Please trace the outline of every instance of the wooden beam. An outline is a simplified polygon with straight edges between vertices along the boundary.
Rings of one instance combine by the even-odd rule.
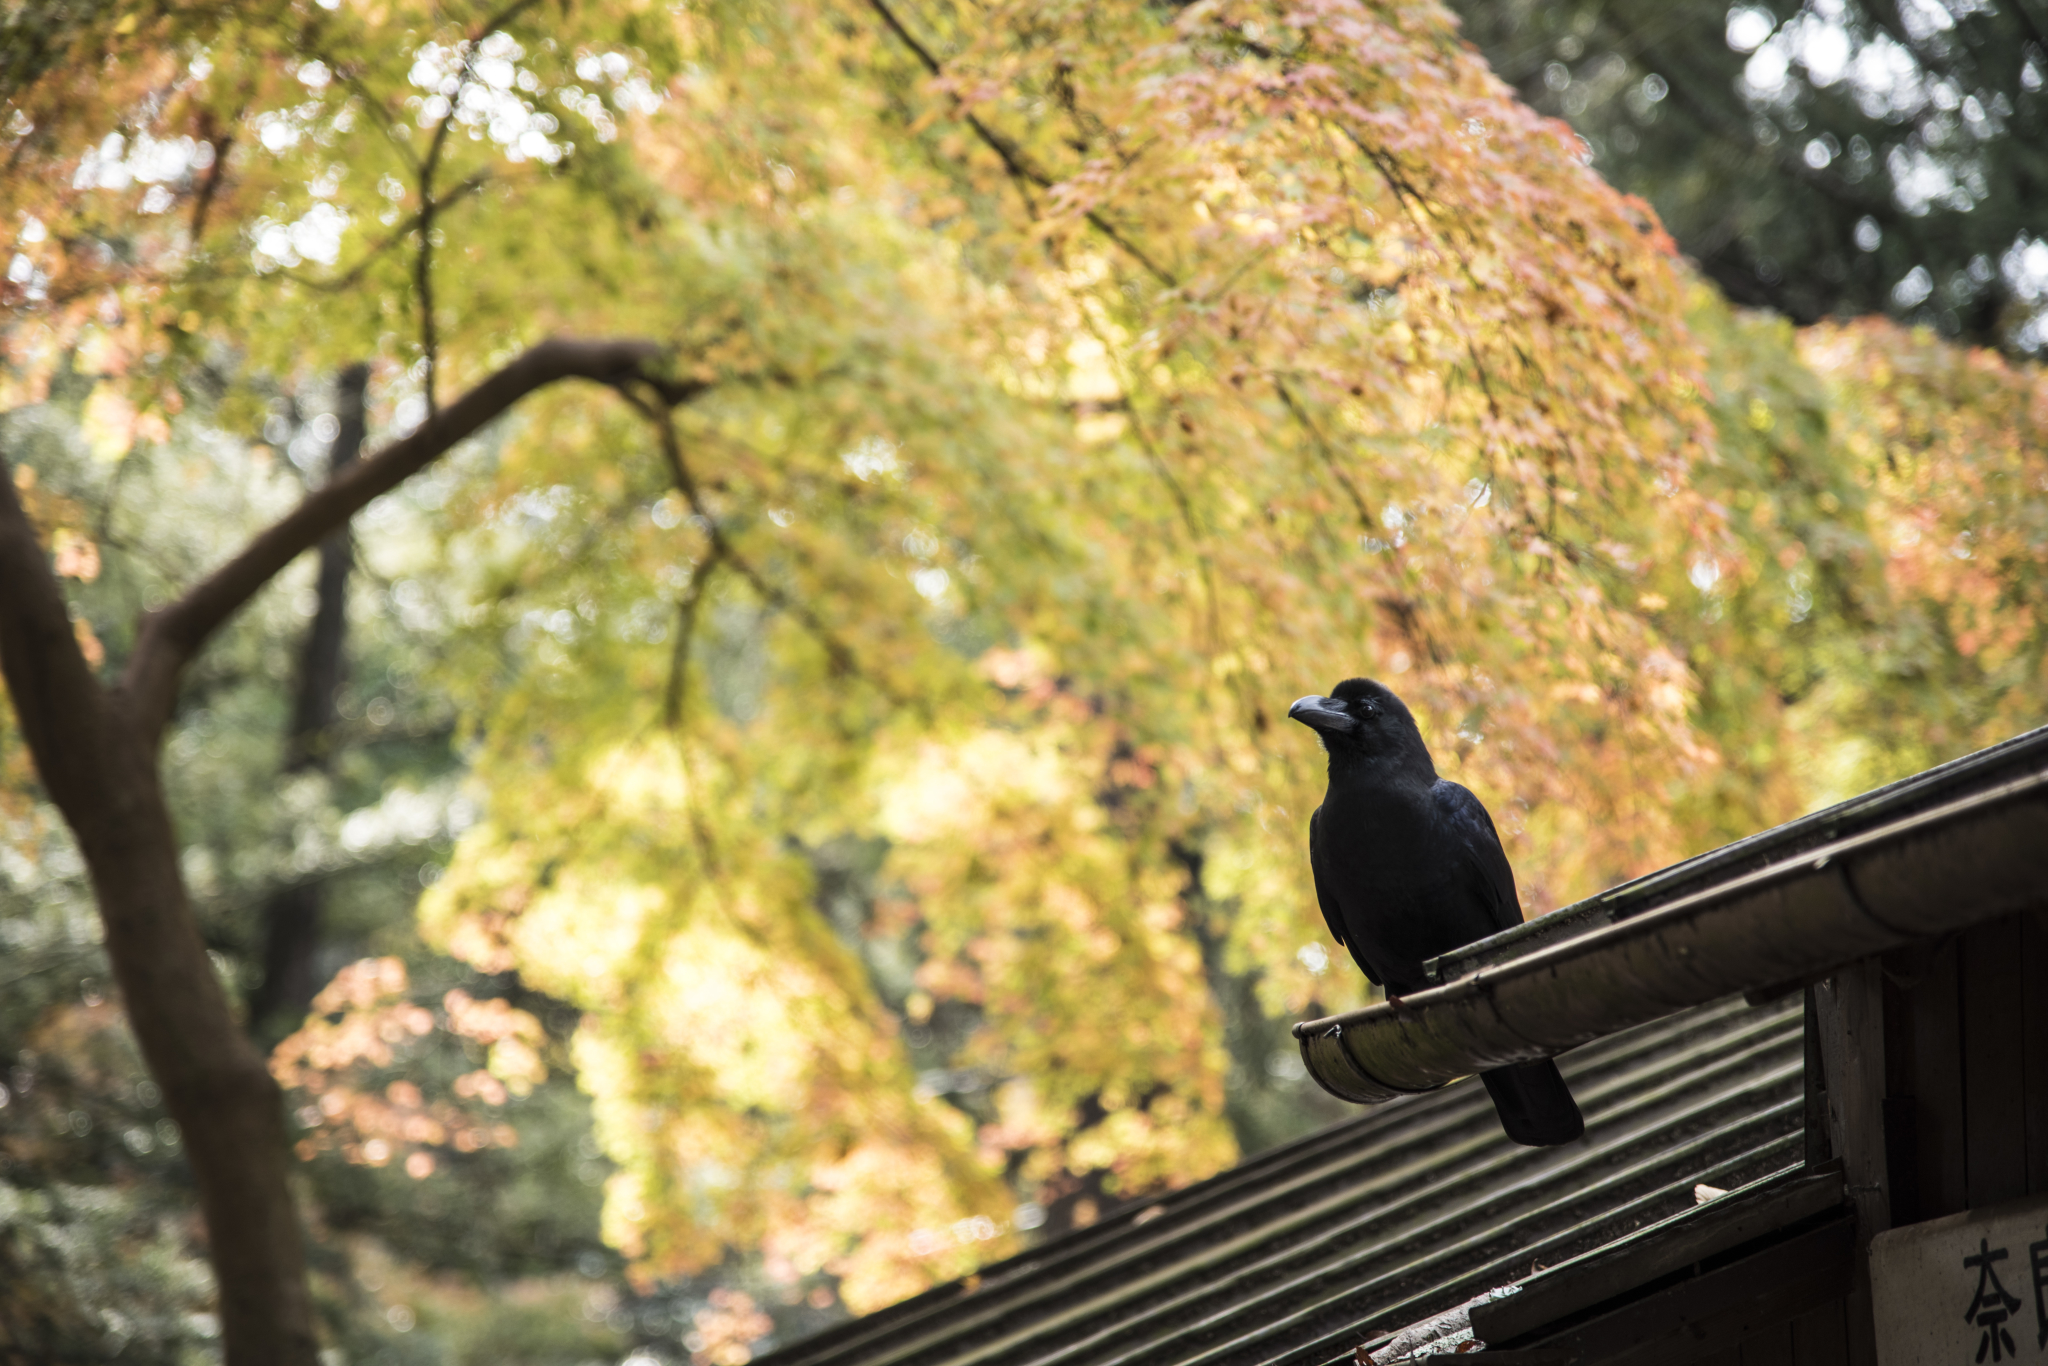
[[[2026,994],[2023,1005],[2022,1034],[2027,1052],[2023,1064],[2028,1194],[2048,1194],[2048,910],[2038,910],[2021,918],[2024,927],[2023,954],[2023,979]]]
[[[1846,1199],[1841,1171],[1832,1169],[1812,1174],[1770,1177],[1657,1223],[1582,1256],[1546,1269],[1530,1279],[1511,1297],[1472,1307],[1473,1334],[1484,1342],[1509,1344],[1677,1271],[1840,1207]]]
[[[1601,1366],[1684,1366],[1739,1349],[1745,1341],[1842,1296],[1848,1285],[1855,1230],[1852,1217],[1846,1214],[1809,1231],[1678,1283],[1555,1334],[1533,1345],[1564,1350],[1576,1361]]]
[[[1916,1222],[1958,1212],[1967,1207],[1959,950],[1956,936],[1917,951],[1888,953],[1882,960],[1886,1040],[1883,1059],[1891,1226]]]
[[[1886,1042],[1882,968],[1876,959],[1865,959],[1817,985],[1816,993],[1831,1148],[1841,1161],[1853,1211],[1853,1265],[1847,1290],[1846,1325],[1851,1363],[1869,1366],[1877,1360],[1867,1265],[1868,1244],[1875,1235],[1891,1227],[1889,1154],[1885,1142]]]
[[[1975,1208],[2021,1198],[2027,1193],[2023,1018],[2024,926],[2016,915],[1966,932],[1958,941],[1966,1207]]]

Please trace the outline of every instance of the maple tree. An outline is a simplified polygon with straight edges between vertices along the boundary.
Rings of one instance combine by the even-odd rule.
[[[2048,379],[2037,366],[2017,365],[1990,351],[1948,348],[1926,334],[1868,321],[1813,329],[1801,336],[1801,356],[1830,387],[1842,444],[1866,499],[1873,560],[1882,573],[1883,598],[1860,621],[1856,640],[1868,653],[1868,669],[1836,671],[1812,725],[1840,727],[1829,785],[1845,793],[1994,742],[2040,722],[2042,687],[2048,680],[2048,625],[2042,615],[2048,548],[2048,466],[2041,455],[2048,421]]]
[[[0,492],[0,636],[17,730],[91,867],[125,1006],[200,1173],[230,1360],[308,1360],[315,1341],[287,1190],[283,1111],[203,954],[156,765],[182,668],[237,608],[374,497],[406,531],[391,599],[446,638],[435,676],[460,713],[481,815],[420,907],[432,943],[582,1010],[573,1058],[613,1160],[606,1232],[650,1276],[702,1268],[750,1247],[790,1279],[828,1275],[856,1311],[967,1270],[1029,1228],[1020,1195],[1068,1210],[1208,1175],[1236,1156],[1217,975],[1237,973],[1271,1014],[1355,1003],[1365,986],[1331,969],[1299,854],[1320,764],[1279,722],[1291,697],[1360,671],[1388,678],[1416,709],[1445,769],[1489,800],[1534,912],[1797,812],[1785,756],[1820,733],[1848,648],[1919,601],[1981,687],[1945,747],[2025,718],[2039,634],[1952,616],[1972,603],[2031,613],[2034,376],[1882,330],[1796,341],[1694,286],[1648,209],[1603,185],[1571,132],[1520,105],[1434,6],[1210,4],[1174,11],[1048,3],[969,11],[888,3],[444,12],[381,2],[63,15],[7,85],[11,257],[0,406],[33,406],[64,376],[92,378],[81,419],[103,474],[60,489],[19,463]],[[363,359],[374,365],[368,454],[141,619],[94,620],[67,607],[123,516],[119,472],[207,385],[223,426],[260,411],[252,376],[322,377]],[[296,1090],[301,1144],[433,1178],[438,1152],[500,1143],[500,1090],[538,1079],[527,1019],[452,991],[423,1006],[385,963],[341,976],[270,1064]],[[1952,501],[1930,530],[2005,539],[1989,580],[1912,551],[1899,511],[1990,440],[1999,529]],[[383,1075],[393,1043],[443,1027],[490,1050],[444,1097]],[[1872,432],[1838,438],[1832,385],[1884,395]],[[730,1300],[706,1340],[760,1330],[751,1302]],[[1901,445],[1922,465],[1844,461]]]

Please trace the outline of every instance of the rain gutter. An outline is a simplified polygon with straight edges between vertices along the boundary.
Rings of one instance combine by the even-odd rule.
[[[2019,909],[2048,906],[2048,729],[1684,864],[1436,960],[1441,985],[1383,1004],[1294,1026],[1308,1071],[1324,1089],[1348,1101],[1374,1103],[1424,1091],[1487,1068],[1547,1057],[1611,1033],[1731,995],[1795,988],[1855,960],[1945,936]]]

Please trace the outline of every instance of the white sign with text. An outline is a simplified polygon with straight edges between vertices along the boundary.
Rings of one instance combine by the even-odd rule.
[[[2048,1363],[2048,1197],[2031,1197],[1886,1231],[1875,1238],[1869,1251],[1879,1366],[1988,1366],[1995,1362]]]

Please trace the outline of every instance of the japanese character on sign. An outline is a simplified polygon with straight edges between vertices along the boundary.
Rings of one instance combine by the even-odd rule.
[[[1978,1269],[1979,1278],[1975,1296],[1964,1315],[1965,1320],[1983,1330],[1975,1360],[1981,1364],[1989,1354],[1994,1363],[2017,1354],[2016,1344],[2004,1325],[2022,1305],[2022,1301],[2005,1290],[1992,1267],[1993,1262],[2008,1258],[2008,1249],[1990,1250],[1987,1239],[1981,1238],[1978,1255],[1964,1257],[1964,1269]],[[2037,1300],[2041,1292],[2042,1244],[2032,1248]]]
[[[2048,1238],[2029,1244],[2030,1262],[2038,1327],[2037,1348],[2048,1347]]]
[[[1970,1366],[1974,1355],[1975,1366],[2048,1366],[2048,1191],[2044,1189],[2017,1199],[1985,1205],[1879,1232],[1870,1243],[1871,1310],[1875,1332],[1875,1366]]]

